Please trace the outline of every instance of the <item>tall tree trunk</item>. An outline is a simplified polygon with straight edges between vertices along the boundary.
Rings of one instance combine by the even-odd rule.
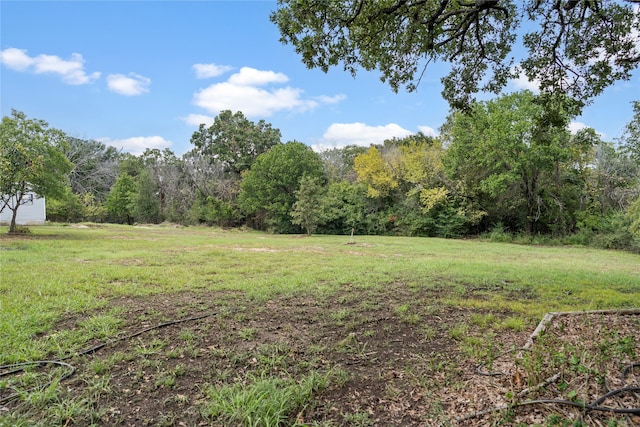
[[[533,234],[534,222],[538,219],[534,217],[536,217],[537,211],[537,200],[536,196],[537,188],[537,180],[538,176],[537,172],[532,172],[531,177],[528,177],[527,174],[523,174],[523,178],[525,190],[525,197],[527,205],[526,226],[526,231],[529,235]]]

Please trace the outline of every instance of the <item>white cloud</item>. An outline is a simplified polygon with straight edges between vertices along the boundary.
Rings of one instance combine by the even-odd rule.
[[[149,78],[133,73],[129,73],[128,77],[122,74],[112,74],[107,77],[107,83],[110,90],[121,95],[129,96],[133,96],[148,92],[148,88],[151,82]]]
[[[353,123],[335,123],[330,125],[322,136],[320,143],[311,146],[316,151],[321,151],[330,148],[342,148],[348,145],[368,146],[372,144],[382,144],[386,139],[397,138],[402,138],[410,135],[414,133],[394,123],[392,123],[382,126],[370,126],[360,122]]]
[[[573,134],[577,133],[578,131],[583,129],[589,127],[589,126],[581,122],[574,121],[569,123],[568,127],[570,132]]]
[[[300,112],[313,109],[322,104],[335,103],[345,99],[345,95],[328,96],[324,95],[311,98],[304,98],[302,89],[287,86],[281,87],[276,87],[289,81],[285,74],[272,71],[259,70],[248,67],[242,67],[239,72],[232,74],[227,81],[213,84],[199,91],[194,94],[194,104],[215,115],[219,114],[223,110],[240,111],[247,117],[268,117],[279,111],[293,111]],[[190,115],[184,120],[188,123],[192,123],[192,118],[199,115]]]
[[[538,79],[530,80],[529,79],[524,72],[520,72],[517,78],[511,80],[512,84],[514,85],[516,89],[529,90],[535,93],[539,93],[540,87],[540,83]]]
[[[28,56],[25,50],[14,48],[8,48],[0,52],[0,60],[9,68],[19,71],[25,71],[30,66],[34,63],[34,59]]]
[[[425,136],[434,137],[438,137],[439,135],[437,131],[430,127],[425,125],[421,126],[418,126],[418,128]]]
[[[8,48],[0,52],[0,61],[8,67],[18,71],[32,71],[37,74],[43,74],[50,73],[59,75],[65,83],[76,85],[86,84],[99,78],[101,74],[96,71],[88,75],[84,69],[84,60],[81,54],[76,53],[72,53],[70,60],[65,60],[57,56],[42,54],[34,57],[30,57],[25,50],[14,48]]]
[[[290,79],[284,74],[271,71],[258,70],[250,67],[242,67],[239,72],[234,74],[229,78],[228,82],[235,85],[250,86],[260,86],[272,83],[286,83]]]
[[[301,90],[289,87],[268,90],[250,86],[241,86],[226,82],[213,85],[195,94],[195,104],[213,113],[218,113],[223,110],[242,111],[246,117],[261,116],[270,116],[277,111],[286,110],[297,110],[302,111],[315,108],[318,103],[314,101],[301,99]]]
[[[340,102],[346,99],[346,95],[342,94],[337,94],[339,95],[331,96],[322,95],[314,98],[315,99],[319,102],[325,104],[335,104]]]
[[[197,78],[201,79],[208,78],[216,77],[231,71],[234,67],[212,64],[194,64],[193,67],[196,73]]]
[[[135,155],[141,155],[147,148],[154,149],[161,149],[168,148],[172,145],[171,141],[166,140],[162,137],[158,136],[150,136],[148,137],[134,137],[122,139],[99,138],[98,141],[108,145],[114,146],[116,148]]]
[[[184,122],[188,124],[188,125],[199,126],[200,124],[204,124],[208,126],[212,125],[214,121],[215,117],[199,114],[190,114],[183,118]]]
[[[591,127],[584,123],[576,121],[573,121],[569,123],[568,128],[571,133],[571,134],[575,134],[579,131],[586,128],[590,128]],[[599,135],[602,139],[606,139],[606,134],[602,132],[600,132],[594,129],[597,135]]]

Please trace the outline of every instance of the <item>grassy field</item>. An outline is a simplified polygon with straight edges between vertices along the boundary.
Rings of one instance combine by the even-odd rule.
[[[522,345],[546,312],[640,308],[640,255],[573,247],[537,247],[464,240],[361,236],[302,236],[269,235],[250,231],[150,226],[89,225],[32,227],[30,235],[10,236],[0,227],[0,365],[0,425],[399,425],[454,425],[452,410],[469,412],[482,409],[465,388],[465,379],[479,363],[493,363],[501,352]],[[628,324],[602,334],[599,358],[619,365],[622,359],[638,362],[638,333],[626,333]],[[617,425],[634,422],[633,415],[605,414],[596,419],[592,413],[545,407],[541,425],[588,425],[591,420]],[[554,383],[553,395],[575,400],[591,392],[570,383],[586,373],[576,371]],[[516,424],[531,413],[499,412],[477,422]],[[593,370],[597,362],[574,359],[580,340],[561,351],[569,368],[579,362]],[[64,360],[66,364],[28,364],[12,375],[8,365],[43,360]],[[543,374],[543,364],[521,369],[530,381]],[[517,398],[513,389],[500,392],[504,401],[514,402]],[[103,343],[99,350],[81,355],[76,353]],[[637,316],[629,316],[632,330],[638,326]],[[614,358],[605,348],[621,348]],[[467,403],[449,401],[452,395],[458,396]],[[77,371],[66,379],[71,366]]]

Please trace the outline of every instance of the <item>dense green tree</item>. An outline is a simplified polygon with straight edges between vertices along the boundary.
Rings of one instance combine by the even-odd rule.
[[[84,220],[85,214],[82,196],[72,191],[71,186],[67,186],[62,194],[55,197],[49,197],[46,201],[46,216],[49,221],[60,222],[66,222],[70,223],[77,222]]]
[[[161,192],[157,182],[152,175],[150,170],[144,169],[135,177],[135,187],[134,191],[131,195],[131,202],[132,206],[131,211],[133,217],[140,223],[158,223],[162,221],[161,208]]]
[[[635,191],[635,201],[628,200],[630,203],[626,211],[625,218],[629,225],[629,230],[633,238],[633,248],[636,252],[640,252],[640,101],[634,101],[633,106],[634,113],[630,122],[626,126],[624,135],[622,139],[623,149],[635,163],[635,185],[627,187],[632,191]],[[627,172],[626,177],[632,176],[632,174]],[[632,168],[628,164],[626,168]]]
[[[162,220],[163,205],[166,197],[164,186],[165,180],[164,173],[165,165],[176,160],[175,154],[169,149],[160,150],[146,148],[140,157],[145,168],[145,173],[140,176],[138,180],[138,186],[139,198],[141,193],[146,193],[146,196],[148,209],[144,209],[150,214],[145,214],[149,222],[158,222]],[[150,204],[154,205],[153,209]]]
[[[368,201],[366,196],[367,190],[365,185],[348,181],[335,181],[329,183],[320,201],[321,209],[321,221],[318,228],[318,232],[329,234],[348,234],[352,232],[359,234],[366,234],[370,231],[367,215],[372,213],[376,210]]]
[[[304,144],[296,141],[292,141],[285,144],[277,145],[259,156],[251,168],[243,177],[239,199],[240,207],[249,215],[253,225],[259,228],[267,228],[275,232],[286,233],[297,232],[301,230],[293,224],[290,213],[296,198],[295,192],[299,189],[302,177],[307,176],[313,178],[324,178],[322,161],[317,154]]]
[[[208,127],[204,123],[200,125],[198,130],[192,135],[191,142],[202,155],[207,156],[213,161],[220,162],[225,166],[225,170],[238,178],[242,172],[249,169],[257,157],[279,143],[281,138],[281,132],[261,119],[257,124],[250,121],[239,111],[234,114],[229,110],[224,110],[214,118],[214,123]]]
[[[214,225],[224,227],[231,227],[243,225],[244,217],[236,203],[227,201],[214,197],[204,197],[198,194],[195,199],[188,214],[188,222],[199,224]]]
[[[144,159],[140,156],[135,155],[130,153],[122,153],[118,167],[118,176],[124,173],[129,175],[131,177],[135,177],[139,174],[145,169]]]
[[[123,153],[119,163],[119,174],[117,179],[110,191],[105,202],[105,207],[112,221],[121,222],[132,225],[135,220],[146,222],[156,222],[160,219],[159,208],[159,196],[157,181],[153,179],[149,166],[150,158],[154,157],[147,149],[147,156],[138,156],[128,153]]]
[[[96,222],[101,222],[105,220],[107,213],[103,203],[97,201],[93,194],[86,193],[80,197],[80,201],[83,206],[82,213],[83,211],[83,220],[87,221]]]
[[[576,172],[576,166],[582,157],[582,153],[591,150],[589,138],[574,139],[565,127],[542,126],[539,117],[545,112],[531,92],[525,91],[503,96],[495,100],[474,104],[470,114],[452,113],[441,130],[447,146],[447,153],[444,160],[451,178],[455,180],[466,198],[472,200],[478,211],[486,212],[488,221],[495,223],[501,222],[513,231],[523,229],[528,232],[552,232],[555,226],[560,234],[571,228],[573,203],[570,199],[574,198],[584,184]]]
[[[135,210],[135,199],[137,194],[136,181],[129,173],[121,172],[105,201],[105,207],[112,220],[119,222],[123,222],[132,225],[134,220]]]
[[[531,80],[537,80],[543,93],[563,94],[581,102],[587,102],[616,80],[627,79],[640,61],[640,53],[637,49],[640,25],[640,10],[634,9],[635,0],[619,1],[527,0],[427,1],[390,0],[386,1],[348,0],[279,0],[279,7],[271,16],[271,20],[278,26],[283,43],[292,44],[306,66],[325,70],[342,63],[345,70],[355,75],[359,68],[381,71],[381,80],[388,82],[396,92],[403,85],[409,90],[415,90],[431,62],[442,61],[451,63],[451,72],[443,78],[443,95],[454,108],[468,106],[473,100],[471,95],[480,91],[499,93],[515,70],[510,54],[520,28],[527,31],[522,40],[528,53],[519,66]]]
[[[43,197],[63,195],[67,184],[67,175],[73,166],[65,156],[61,148],[66,143],[66,135],[61,131],[54,129],[49,129],[46,121],[35,119],[28,119],[24,113],[12,109],[12,115],[3,117],[0,127],[0,211],[7,209],[12,210],[12,218],[10,223],[9,232],[14,232],[16,228],[16,217],[18,210],[26,201],[25,196],[31,192]]]
[[[617,147],[612,143],[600,141],[596,148],[593,163],[589,169],[590,177],[590,184],[589,193],[584,195],[590,197],[589,211],[597,215],[606,214],[612,210],[618,210],[623,209],[631,203],[637,197],[640,190],[638,186],[640,178],[640,165],[631,158],[626,151]]]
[[[240,178],[226,172],[225,166],[222,162],[213,160],[207,156],[202,155],[197,149],[183,155],[183,170],[184,178],[182,182],[180,197],[183,201],[182,206],[186,206],[190,199],[191,203],[188,214],[190,222],[224,226],[232,226],[241,225],[244,218],[237,201],[240,190]]]
[[[281,133],[263,120],[256,123],[249,120],[239,111],[234,114],[226,109],[218,115],[211,126],[200,125],[199,130],[192,135],[191,142],[195,147],[185,158],[185,173],[192,186],[195,203],[190,212],[193,221],[226,226],[237,225],[244,218],[238,203],[238,197],[240,190],[241,175],[250,169],[257,157],[280,143]]]
[[[461,209],[454,186],[446,177],[442,161],[445,151],[439,138],[428,137],[420,133],[403,138],[397,138],[385,141],[383,146],[372,146],[367,152],[356,157],[354,166],[358,181],[366,185],[368,198],[377,201],[376,215],[380,217],[375,228],[379,232],[411,235],[452,237],[461,235],[469,225],[477,223],[482,215],[472,209]]]
[[[628,152],[610,142],[603,142],[597,136],[597,144],[594,148],[592,160],[584,170],[586,181],[585,189],[580,193],[580,211],[576,213],[577,221],[577,230],[575,238],[579,243],[588,244],[600,247],[624,249],[631,249],[634,244],[633,232],[631,228],[633,213],[633,204],[640,194],[640,166],[630,157]],[[587,129],[591,133],[596,134],[592,129]],[[635,241],[636,246],[640,241]]]
[[[292,208],[291,214],[292,218],[292,223],[300,226],[304,228],[309,236],[311,235],[321,221],[321,215],[322,209],[320,204],[320,200],[323,192],[323,187],[319,179],[315,177],[305,175],[300,180],[299,189],[295,191],[296,200]]]
[[[63,193],[47,199],[46,209],[48,218],[54,221],[74,222],[83,221],[104,221],[106,212],[103,204],[118,176],[121,154],[115,148],[93,140],[85,140],[73,137],[68,137],[62,149],[66,157],[73,163],[73,167],[68,176],[68,186]]]

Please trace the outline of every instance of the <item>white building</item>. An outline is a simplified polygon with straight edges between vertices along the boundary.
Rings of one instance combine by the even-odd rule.
[[[16,223],[18,225],[44,225],[46,218],[45,198],[39,196],[34,193],[29,193],[23,197],[22,202],[17,212]],[[10,207],[15,206],[15,200],[13,197],[8,204],[11,206],[6,206],[0,213],[0,225],[10,225],[13,213]]]

